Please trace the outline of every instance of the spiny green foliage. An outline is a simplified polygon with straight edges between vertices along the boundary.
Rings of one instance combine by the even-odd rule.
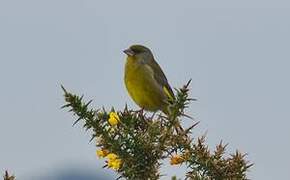
[[[242,180],[246,179],[246,171],[253,165],[244,160],[245,157],[246,156],[237,151],[233,154],[226,158],[224,157],[226,145],[221,144],[217,145],[215,150],[212,154],[208,147],[205,143],[205,136],[198,138],[197,143],[193,144],[190,150],[190,157],[187,161],[188,167],[192,170],[187,173],[187,177],[191,179],[198,180],[213,180],[211,179],[218,180],[238,180],[242,179]]]
[[[88,107],[91,102],[85,103],[83,98],[70,93],[62,87],[64,93],[66,104],[62,108],[68,108],[78,117],[74,124],[82,120],[84,128],[93,132],[91,141],[95,139],[99,148],[115,154],[121,159],[122,165],[116,169],[121,178],[132,179],[159,179],[161,175],[159,171],[162,159],[172,158],[177,154],[181,154],[178,156],[180,163],[184,163],[188,166],[188,171],[186,175],[186,179],[202,180],[213,179],[217,180],[246,179],[246,173],[250,166],[241,153],[237,152],[229,157],[224,157],[225,150],[225,146],[220,143],[212,154],[205,142],[205,137],[198,138],[196,143],[189,138],[191,131],[197,124],[196,122],[190,127],[186,129],[181,133],[175,131],[174,124],[180,121],[182,117],[189,117],[183,113],[193,99],[188,97],[189,87],[189,83],[183,87],[176,90],[176,96],[170,107],[170,114],[168,117],[160,114],[150,116],[141,110],[137,111],[129,110],[126,105],[124,110],[115,112],[115,110],[107,111],[103,108],[98,110],[94,110]],[[120,121],[117,125],[112,126],[109,122],[110,116],[110,112],[116,113]],[[108,168],[108,165],[103,166]]]

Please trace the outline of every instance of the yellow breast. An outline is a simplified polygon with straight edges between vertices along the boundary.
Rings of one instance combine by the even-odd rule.
[[[154,78],[153,70],[147,65],[140,63],[133,58],[135,57],[128,57],[127,60],[125,67],[125,79],[124,77],[126,87],[131,97],[135,102],[138,105],[142,108],[143,108],[150,111],[155,111],[164,109],[166,96],[165,98],[165,96],[161,86],[158,84]]]

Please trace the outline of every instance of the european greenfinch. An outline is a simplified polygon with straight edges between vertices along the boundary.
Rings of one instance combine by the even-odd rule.
[[[153,55],[150,49],[142,45],[132,45],[127,49],[123,51],[127,56],[125,68],[125,75],[124,79],[126,87],[131,97],[137,105],[146,110],[155,112],[159,110],[163,112],[168,115],[170,111],[169,104],[173,101],[175,97],[173,92],[168,82],[166,77],[161,68],[155,60]]]

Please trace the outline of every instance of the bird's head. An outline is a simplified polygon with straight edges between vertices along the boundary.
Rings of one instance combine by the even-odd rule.
[[[132,57],[137,60],[141,61],[145,61],[145,62],[150,60],[153,59],[153,55],[150,49],[142,45],[133,45],[131,46],[127,49],[123,51],[127,56]]]

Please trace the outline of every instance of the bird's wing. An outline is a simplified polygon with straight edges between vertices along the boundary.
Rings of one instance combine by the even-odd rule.
[[[174,94],[172,90],[164,73],[158,63],[153,59],[153,61],[150,61],[149,65],[153,70],[154,74],[154,78],[158,83],[158,84],[162,85],[162,88],[164,92],[169,99],[170,100],[174,100],[175,98]]]

